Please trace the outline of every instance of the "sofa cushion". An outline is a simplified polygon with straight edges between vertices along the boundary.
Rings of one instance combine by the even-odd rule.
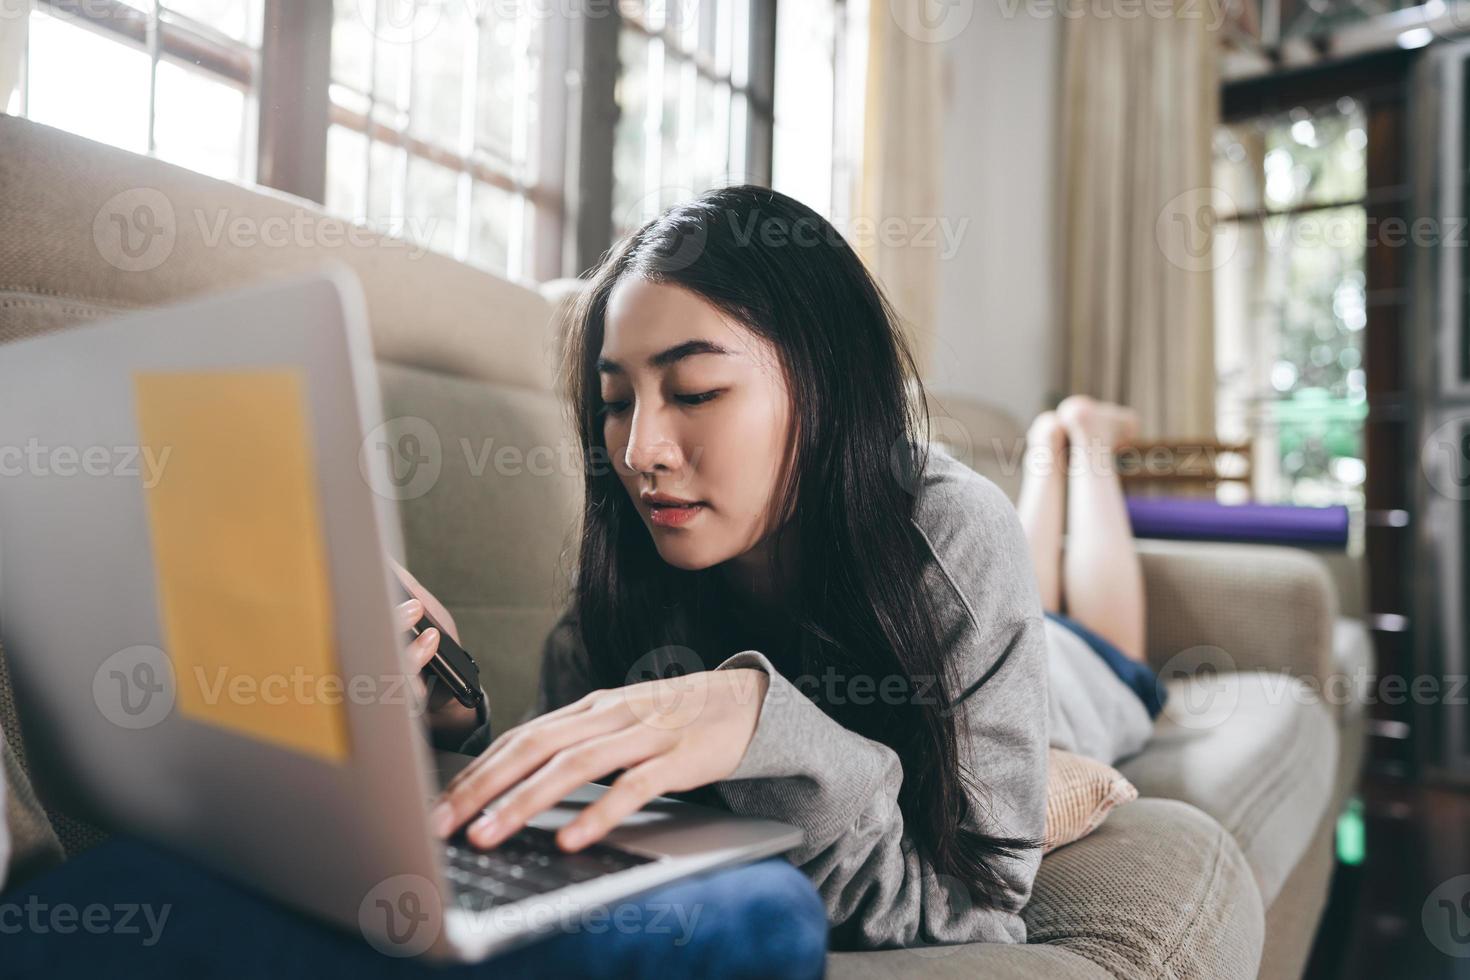
[[[517,722],[533,702],[542,645],[566,602],[576,549],[583,486],[579,457],[558,400],[548,392],[447,377],[436,372],[379,363],[385,418],[418,437],[419,452],[430,458],[425,478],[408,480],[398,495],[407,567],[451,611],[466,648],[476,657],[497,732]]]
[[[1117,766],[1144,796],[1186,801],[1218,820],[1235,838],[1250,865],[1268,907],[1293,868],[1302,857],[1332,799],[1338,747],[1335,721],[1311,688],[1286,674],[1269,672],[1204,672],[1168,680],[1169,700],[1146,750]]]
[[[1043,858],[1024,917],[1028,928],[1028,945],[970,944],[831,955],[829,962],[833,978],[909,976],[1012,978],[1172,977],[1255,978],[1261,953],[1265,926],[1261,898],[1239,847],[1217,822],[1189,805],[1170,800],[1142,799],[1119,809],[1091,835]]]
[[[1043,854],[1080,839],[1095,830],[1116,806],[1136,800],[1138,794],[1136,788],[1114,768],[1102,762],[1052,747],[1048,753],[1048,777],[1047,806],[1043,848]]]
[[[533,289],[460,263],[415,244],[373,232],[327,214],[317,205],[267,189],[241,187],[20,118],[0,114],[0,222],[7,232],[0,240],[0,342],[94,318],[99,308],[128,310],[154,306],[342,262],[356,272],[365,293],[375,353],[382,359],[503,384],[550,390],[553,376],[549,330],[550,304]],[[119,235],[147,214],[149,237],[126,240],[142,250],[133,258]]]

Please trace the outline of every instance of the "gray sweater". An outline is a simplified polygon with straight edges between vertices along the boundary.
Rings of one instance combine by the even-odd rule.
[[[1000,488],[935,445],[919,489],[913,521],[931,553],[923,575],[962,697],[958,710],[961,760],[984,792],[972,801],[967,826],[991,836],[1042,839],[1045,824],[1047,751],[1053,732],[1066,747],[1110,761],[1147,737],[1149,718],[1136,697],[1080,643],[1050,642],[1024,533],[1015,509]],[[912,844],[897,801],[904,771],[894,750],[843,727],[814,704],[759,651],[747,649],[718,664],[714,669],[757,668],[771,678],[753,737],[734,774],[713,788],[732,812],[778,818],[801,828],[805,842],[788,856],[815,882],[830,917],[853,942],[870,948],[976,941],[1025,942],[1027,930],[1019,913],[1027,902],[1041,856],[1038,848],[995,864],[1008,888],[1000,907],[981,907],[963,883],[937,873]],[[596,687],[571,607],[552,629],[544,649],[538,713],[572,702]],[[1070,687],[1065,698],[1048,700],[1049,661],[1085,673],[1092,690]],[[1120,740],[1107,724],[1132,710],[1130,734]]]

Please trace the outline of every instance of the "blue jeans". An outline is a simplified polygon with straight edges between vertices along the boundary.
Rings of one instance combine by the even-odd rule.
[[[317,922],[244,889],[187,860],[134,839],[112,840],[0,896],[0,973],[11,978],[185,977],[190,979],[256,977],[284,980],[346,976],[356,978],[508,978],[558,976],[599,977],[822,977],[828,928],[822,903],[810,881],[786,860],[777,858],[678,881],[610,908],[607,916],[477,964],[444,966],[379,954],[358,935]],[[618,922],[648,923],[648,929],[615,928]]]

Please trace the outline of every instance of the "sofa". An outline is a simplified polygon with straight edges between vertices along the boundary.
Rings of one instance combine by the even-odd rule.
[[[0,117],[0,345],[22,337],[338,261],[357,272],[367,299],[386,415],[426,419],[440,437],[443,466],[432,485],[399,503],[409,568],[451,609],[468,648],[478,653],[493,714],[502,726],[526,713],[535,686],[542,642],[566,598],[579,509],[580,481],[569,450],[576,444],[552,386],[560,313],[577,284],[520,285],[387,238],[349,229],[313,204],[269,191],[237,187],[16,118]],[[1141,797],[1115,810],[1095,833],[1044,858],[1025,914],[1030,942],[1017,946],[978,944],[830,954],[829,972],[836,977],[926,976],[1036,978],[1300,976],[1333,873],[1335,820],[1354,789],[1363,753],[1365,722],[1361,696],[1321,697],[1368,668],[1368,642],[1361,622],[1340,612],[1338,577],[1318,555],[1286,547],[1139,541],[1148,595],[1148,657],[1168,680],[1171,706],[1145,751],[1119,765]],[[1020,478],[1013,454],[1025,433],[1019,422],[971,397],[937,395],[930,401],[938,438],[1014,497]],[[130,214],[147,204],[167,236],[120,251],[111,213]],[[47,813],[68,854],[96,843],[102,833],[53,806]],[[0,717],[9,743],[25,758],[13,694],[0,669]]]

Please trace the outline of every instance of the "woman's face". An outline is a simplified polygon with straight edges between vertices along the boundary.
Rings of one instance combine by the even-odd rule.
[[[706,569],[751,551],[775,528],[770,520],[792,417],[790,397],[774,346],[693,293],[679,287],[631,277],[620,282],[609,296],[599,367],[605,441],[612,462],[664,561],[686,570]],[[660,507],[645,496],[654,493],[692,503],[692,507]]]

